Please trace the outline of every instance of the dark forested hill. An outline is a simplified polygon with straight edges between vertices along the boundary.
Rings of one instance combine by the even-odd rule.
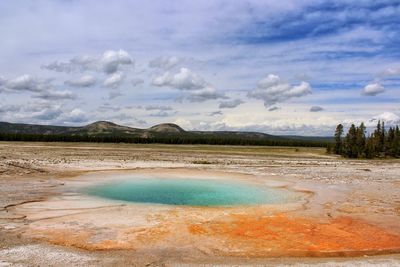
[[[156,125],[147,129],[141,129],[118,125],[114,123],[105,121],[99,121],[87,125],[78,127],[26,124],[0,122],[0,140],[10,140],[49,141],[83,141],[106,142],[158,143],[191,144],[211,144],[266,145],[290,145],[323,146],[332,141],[332,138],[322,137],[280,136],[272,135],[256,132],[226,131],[186,131],[176,124],[168,123]]]

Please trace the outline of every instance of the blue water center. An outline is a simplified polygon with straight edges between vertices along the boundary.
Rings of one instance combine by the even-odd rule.
[[[272,204],[286,202],[291,197],[287,190],[268,187],[239,182],[215,180],[193,179],[160,179],[154,178],[138,179],[134,179],[124,180],[92,187],[87,190],[88,194],[109,199],[140,203],[152,203],[174,205],[203,206],[222,206],[245,205]]]

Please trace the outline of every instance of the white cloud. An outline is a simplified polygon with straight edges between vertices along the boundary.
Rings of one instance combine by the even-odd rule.
[[[118,72],[119,73],[114,73],[107,77],[105,81],[104,80],[103,85],[107,87],[116,89],[117,88],[120,86],[124,78],[124,76],[123,74]]]
[[[224,101],[220,102],[219,108],[234,108],[238,106],[243,103],[245,103],[241,100],[239,99],[236,99],[232,100]]]
[[[66,79],[65,84],[75,87],[90,87],[96,84],[96,79],[94,76],[90,75],[84,75],[76,79],[67,80]]]
[[[268,107],[277,103],[282,102],[288,100],[292,98],[304,96],[312,93],[311,87],[309,83],[302,81],[299,85],[295,86],[281,80],[279,76],[273,74],[269,74],[269,75],[259,81],[256,88],[248,93],[248,97],[263,100],[264,102],[264,106]]]
[[[324,110],[322,107],[318,106],[313,106],[310,108],[310,112],[319,112]]]
[[[103,72],[109,74],[114,73],[120,70],[122,66],[127,65],[133,65],[134,61],[131,57],[127,51],[119,49],[121,50],[111,50],[105,51],[102,55],[98,56],[83,55],[74,57],[67,62],[60,62],[56,61],[51,63],[47,65],[43,65],[42,68],[59,72],[85,71],[87,70],[98,71]]]
[[[376,95],[384,92],[384,87],[378,82],[374,82],[376,83],[372,83],[365,86],[362,91],[362,95],[370,96],[374,96]]]
[[[114,50],[109,50],[104,53],[100,59],[99,62],[100,67],[104,72],[109,73],[113,73],[119,70],[120,66],[133,64],[133,60],[127,52],[123,50],[113,51]]]
[[[203,78],[197,74],[186,68],[181,68],[178,73],[174,74],[167,72],[153,79],[152,84],[155,86],[161,87],[165,86],[181,90],[196,90],[204,88],[207,84]]]
[[[86,116],[85,112],[78,108],[76,108],[71,111],[67,113],[63,114],[62,118],[61,118],[64,122],[69,123],[80,123],[88,121],[88,117]]]
[[[400,122],[400,116],[391,112],[385,112],[381,114],[374,117],[370,120],[371,122],[378,121],[378,120],[383,121],[388,124],[391,125],[399,124]]]
[[[186,68],[181,68],[178,73],[174,74],[169,72],[165,72],[165,73],[153,79],[152,83],[154,86],[163,87],[165,86],[184,91],[190,91],[187,95],[182,97],[182,99],[187,99],[191,102],[202,102],[213,99],[224,99],[228,98],[222,93],[218,93],[214,87],[213,87],[207,82],[199,75]]]
[[[76,94],[72,93],[71,91],[65,90],[63,91],[46,91],[40,92],[40,93],[33,96],[35,98],[39,98],[47,100],[57,100],[68,99],[72,100],[77,98]]]

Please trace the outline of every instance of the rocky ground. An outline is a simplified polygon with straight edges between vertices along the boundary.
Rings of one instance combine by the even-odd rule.
[[[0,142],[0,266],[191,266],[238,265],[281,266],[289,265],[364,266],[369,265],[392,266],[400,265],[400,257],[397,253],[400,246],[400,160],[344,160],[331,155],[326,155],[323,149],[315,148],[243,147],[219,146],[189,146],[102,144]],[[306,196],[298,203],[272,207],[203,209],[160,206],[148,206],[122,205],[93,199],[78,193],[75,189],[83,185],[98,182],[116,173],[131,173],[137,175],[184,175],[191,177],[206,175],[224,179],[240,179],[258,183],[286,187],[291,190],[302,191]]]

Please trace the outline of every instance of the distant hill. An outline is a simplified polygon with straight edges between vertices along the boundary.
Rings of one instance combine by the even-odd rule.
[[[298,143],[324,143],[334,141],[329,137],[279,136],[256,132],[228,131],[186,131],[178,125],[170,123],[156,125],[147,129],[142,129],[123,126],[107,121],[98,121],[87,125],[78,127],[45,125],[27,124],[0,122],[0,134],[24,136],[30,135],[53,136],[64,136],[64,139],[72,140],[74,136],[78,140],[87,140],[85,139],[96,140],[118,140],[119,137],[122,141],[129,141],[129,138],[135,138],[136,141],[140,140],[144,142],[148,140],[155,143],[158,139],[162,143],[166,142],[179,143],[199,143],[232,144],[274,144],[278,145],[285,143],[297,144]],[[82,138],[77,137],[86,137],[86,139]]]

